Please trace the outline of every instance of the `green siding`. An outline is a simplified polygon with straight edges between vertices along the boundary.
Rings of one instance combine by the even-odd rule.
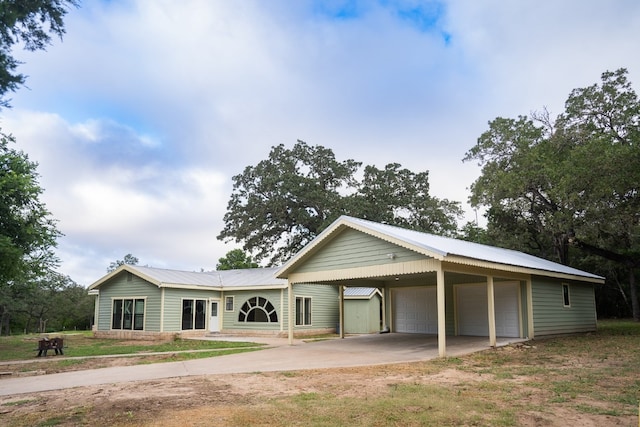
[[[161,291],[157,286],[127,272],[122,272],[100,287],[98,302],[98,317],[96,320],[96,326],[99,331],[111,331],[112,300],[115,298],[138,297],[146,297],[145,306],[144,330],[152,332],[160,332],[160,314]]]
[[[210,309],[208,301],[211,298],[215,299],[220,298],[220,292],[213,290],[197,290],[173,288],[164,288],[165,295],[164,298],[164,328],[163,332],[178,332],[182,331],[182,299],[203,299],[207,300],[206,326],[205,330],[208,331],[208,326],[210,314]]]
[[[225,291],[221,305],[223,316],[223,330],[274,331],[288,331],[288,289],[245,291]],[[308,326],[293,326],[296,330],[328,328],[335,328],[339,321],[338,290],[337,286],[324,285],[295,284],[293,288],[294,297],[312,297],[312,324]],[[239,322],[240,310],[244,303],[252,297],[262,297],[269,300],[276,310],[278,317],[278,322]],[[234,296],[234,312],[225,311],[225,301],[228,296]]]
[[[333,239],[317,253],[312,256],[299,267],[295,272],[311,272],[385,264],[425,259],[425,256],[361,232],[349,228]],[[387,255],[391,253],[395,253],[395,259],[391,260]]]
[[[570,307],[563,307],[562,281],[541,277],[534,277],[532,283],[532,295],[534,311],[534,331],[536,336],[592,331],[596,330],[596,317],[594,285],[589,283],[569,283],[570,293]]]
[[[252,291],[242,291],[224,292],[224,298],[221,302],[221,306],[223,315],[223,330],[248,330],[263,331],[286,330],[286,323],[283,323],[283,311],[286,311],[286,298],[287,290],[274,289],[276,290]],[[262,297],[268,300],[276,310],[278,318],[278,322],[240,322],[239,319],[240,310],[246,301],[253,297]],[[233,311],[226,311],[226,297],[234,297],[234,307]],[[281,306],[281,296],[284,296],[284,302],[285,308]]]
[[[312,297],[312,325],[306,326],[294,326],[295,330],[330,328],[336,328],[339,322],[339,292],[337,286],[327,285],[296,284],[293,287],[294,298],[299,297]],[[285,294],[285,302],[287,299]]]

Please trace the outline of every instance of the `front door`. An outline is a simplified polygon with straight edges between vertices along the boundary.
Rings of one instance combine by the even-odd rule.
[[[220,328],[219,327],[219,321],[218,317],[219,307],[219,301],[211,301],[210,319],[209,324],[209,331],[212,332],[219,332]]]

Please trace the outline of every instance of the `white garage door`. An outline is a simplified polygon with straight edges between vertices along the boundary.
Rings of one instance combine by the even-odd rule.
[[[486,285],[474,285],[472,286],[456,286],[458,329],[458,335],[481,336],[489,336],[488,323],[487,290]],[[520,331],[518,303],[518,286],[515,282],[508,284],[495,284],[494,293],[496,324],[496,335],[500,337],[519,337]]]
[[[435,287],[416,287],[408,288],[394,289],[393,295],[394,305],[394,322],[393,324],[395,332],[415,333],[437,333],[437,304],[436,291]]]

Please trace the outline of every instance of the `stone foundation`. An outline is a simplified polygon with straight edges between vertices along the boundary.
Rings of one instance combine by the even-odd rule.
[[[139,340],[147,340],[170,341],[176,339],[178,334],[174,332],[162,332],[164,333],[156,332],[139,331],[123,330],[118,330],[102,331],[94,330],[92,335],[96,338],[116,339]]]
[[[272,330],[226,329],[216,333],[210,333],[205,330],[194,330],[175,332],[159,332],[139,331],[125,330],[93,331],[93,336],[97,338],[139,340],[148,340],[169,341],[183,338],[214,337],[217,335],[230,335],[251,337],[262,336],[284,338],[288,338],[288,331]],[[315,335],[336,334],[336,328],[319,328],[317,329],[310,329],[294,330],[294,338],[302,338]]]

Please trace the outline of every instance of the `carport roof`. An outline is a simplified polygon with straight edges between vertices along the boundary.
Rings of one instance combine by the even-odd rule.
[[[523,268],[537,274],[554,273],[588,279],[592,281],[603,282],[604,278],[587,272],[517,251],[450,238],[374,222],[348,216],[341,216],[310,243],[286,263],[282,267],[275,276],[283,278],[294,270],[296,266],[344,229],[351,228],[439,260],[467,264],[470,259],[499,265]]]

